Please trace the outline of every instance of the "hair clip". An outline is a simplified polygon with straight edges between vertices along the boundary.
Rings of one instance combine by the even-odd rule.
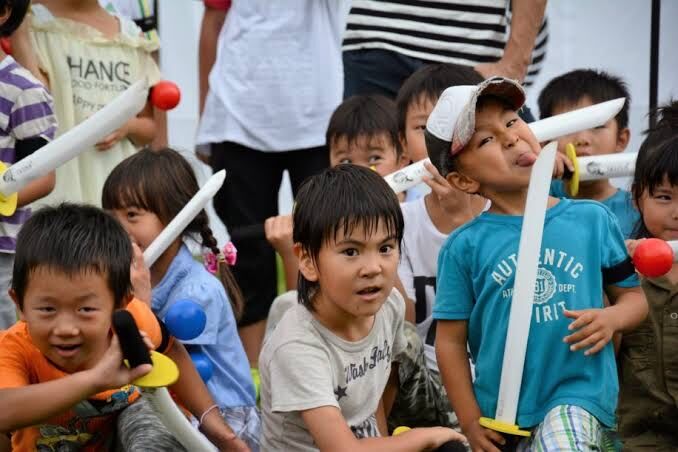
[[[204,264],[206,269],[211,273],[217,275],[219,263],[223,262],[230,266],[236,265],[237,257],[237,250],[232,242],[228,242],[217,256],[212,251],[204,253]]]

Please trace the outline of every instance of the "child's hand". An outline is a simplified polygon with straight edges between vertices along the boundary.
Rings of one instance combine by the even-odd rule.
[[[633,257],[634,254],[637,247],[643,239],[634,240],[630,239],[625,240],[625,242],[627,249],[628,255],[632,257]]]
[[[615,320],[608,309],[586,309],[588,310],[574,311],[564,310],[564,315],[569,318],[576,320],[569,325],[568,329],[572,331],[577,330],[576,332],[565,337],[564,342],[573,345],[569,346],[571,351],[576,351],[591,346],[583,353],[586,355],[592,355],[602,350],[607,343],[611,340],[614,334],[618,329]]]
[[[495,444],[504,445],[506,441],[502,435],[495,431],[482,427],[477,419],[471,425],[464,429],[464,433],[465,433],[473,452],[500,452],[500,450]]]
[[[467,438],[463,435],[450,428],[444,427],[429,427],[431,428],[426,428],[427,432],[430,436],[431,443],[429,448],[425,450],[436,450],[444,444],[450,441],[458,441],[465,442]]]
[[[454,188],[448,182],[439,172],[435,166],[428,162],[424,164],[426,170],[432,175],[423,177],[423,181],[431,188],[434,195],[438,197],[440,204],[446,212],[452,215],[458,215],[460,202],[459,198],[463,196],[468,197],[469,195]]]
[[[108,135],[102,140],[95,145],[99,151],[105,151],[111,148],[117,143],[128,136],[129,132],[127,125],[126,124],[121,127]]]
[[[281,256],[289,256],[293,254],[293,242],[292,238],[293,228],[291,215],[282,215],[268,218],[264,224],[266,239]]]
[[[130,268],[131,283],[134,295],[136,298],[144,302],[150,306],[152,298],[151,295],[152,291],[150,279],[150,272],[144,262],[143,254],[139,246],[134,242],[132,242],[133,252],[133,259]]]
[[[245,442],[240,439],[236,437],[232,439],[214,442],[214,444],[220,451],[225,452],[250,452],[250,449]]]
[[[150,372],[153,367],[149,364],[144,364],[131,369],[127,368],[123,362],[123,357],[118,340],[117,335],[113,334],[110,345],[108,349],[97,364],[93,368],[88,371],[91,376],[93,385],[97,388],[96,393],[111,389],[116,389],[124,386]],[[148,346],[150,342],[147,336],[143,335],[145,344]]]
[[[566,172],[568,169],[570,173],[574,172],[574,166],[571,160],[564,154],[557,152],[556,157],[553,174],[553,178],[562,179]]]

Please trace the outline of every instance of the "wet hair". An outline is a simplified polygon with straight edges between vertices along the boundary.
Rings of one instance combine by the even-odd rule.
[[[581,69],[566,73],[553,79],[544,87],[539,96],[538,103],[541,119],[553,116],[554,109],[575,105],[585,97],[589,98],[593,104],[608,101],[621,97],[625,97],[626,101],[619,113],[615,117],[619,131],[628,127],[628,115],[631,99],[626,83],[619,77],[612,75],[607,72],[588,69]]]
[[[483,77],[471,67],[448,63],[442,63],[424,66],[412,74],[403,84],[398,92],[396,100],[398,127],[399,138],[405,137],[407,113],[411,106],[428,101],[435,105],[443,91],[452,86],[477,85],[483,81]],[[442,172],[442,163],[443,156],[439,146],[427,146],[427,152],[431,161],[438,170]]]
[[[386,228],[388,235],[396,239],[399,249],[403,234],[404,222],[397,196],[384,180],[375,172],[367,168],[355,165],[338,165],[309,178],[304,183],[297,194],[293,217],[293,240],[316,262],[322,247],[336,240],[339,234],[350,235],[355,228],[362,226],[368,236],[374,234],[381,223]],[[298,278],[298,301],[310,310],[314,310],[312,302],[318,288],[318,283],[307,280],[300,271]]]
[[[637,158],[631,191],[636,205],[640,207],[640,200],[646,191],[652,196],[655,189],[667,179],[671,185],[678,185],[678,101],[674,101],[652,112],[660,119],[655,126],[646,131],[647,135],[639,150]],[[644,238],[652,236],[644,224],[643,213],[639,207],[640,217],[633,234],[634,238]]]
[[[30,279],[38,269],[63,273],[69,276],[92,273],[106,278],[107,284],[113,295],[116,308],[121,307],[124,299],[131,293],[130,267],[132,260],[132,248],[127,234],[123,228],[111,215],[93,206],[64,203],[55,207],[44,207],[37,211],[24,224],[18,233],[11,286],[16,295],[20,308],[22,308],[25,292]]]
[[[400,158],[402,151],[398,138],[396,108],[393,101],[381,95],[356,95],[344,100],[336,109],[331,116],[326,134],[326,143],[330,149],[339,140],[345,137],[350,145],[355,143],[358,139],[363,138],[371,139],[379,137],[386,137],[391,143],[396,151],[396,156]]]
[[[0,25],[0,36],[7,37],[16,31],[23,21],[27,13],[30,4],[30,0],[0,0],[0,14],[4,14],[8,9],[11,12],[5,22]]]
[[[189,163],[177,151],[168,148],[158,151],[142,150],[124,160],[113,169],[104,183],[102,198],[102,208],[109,210],[135,208],[147,211],[156,215],[163,225],[167,225],[183,208],[199,190],[197,179]],[[218,244],[210,227],[206,211],[202,210],[189,224],[180,236],[196,239],[200,236],[199,243],[213,252],[217,256],[221,255]],[[243,296],[227,264],[220,261],[218,265],[218,276],[224,286],[237,320],[241,317],[243,306]]]

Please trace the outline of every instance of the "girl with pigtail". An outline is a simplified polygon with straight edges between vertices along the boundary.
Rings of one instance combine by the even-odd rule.
[[[253,451],[259,450],[260,419],[256,406],[255,391],[247,358],[237,332],[237,322],[243,307],[242,295],[229,268],[235,261],[235,249],[231,243],[220,249],[208,223],[207,214],[203,209],[150,268],[151,308],[160,319],[164,318],[175,303],[181,300],[190,300],[201,306],[207,317],[205,329],[198,337],[182,342],[191,355],[199,353],[211,363],[213,371],[206,384],[216,404],[207,409],[199,421],[216,412],[220,413],[238,437]],[[104,183],[101,205],[119,220],[136,245],[145,250],[168,224],[199,190],[196,177],[189,163],[177,151],[166,149],[156,152],[145,149],[126,159],[114,168]],[[191,240],[197,242],[206,252],[203,264],[194,259],[186,243]]]

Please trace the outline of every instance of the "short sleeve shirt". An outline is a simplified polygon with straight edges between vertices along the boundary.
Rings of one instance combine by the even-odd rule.
[[[262,450],[273,451],[314,451],[318,450],[299,412],[324,406],[338,407],[355,436],[359,438],[379,436],[376,420],[376,411],[391,370],[391,363],[406,347],[403,330],[405,305],[402,296],[394,289],[376,315],[372,329],[366,337],[356,342],[349,342],[335,335],[316,320],[306,307],[297,305],[287,311],[265,344],[259,360],[259,368],[261,377],[262,439]]]
[[[612,342],[594,356],[585,356],[583,351],[572,352],[562,338],[572,333],[567,329],[571,321],[563,315],[563,309],[578,310],[604,307],[602,271],[615,267],[628,259],[623,237],[613,214],[601,204],[594,201],[560,200],[546,215],[526,357],[518,408],[518,425],[529,428],[540,423],[551,408],[561,404],[572,404],[586,409],[606,425],[613,426],[618,390],[615,358]],[[474,392],[483,415],[494,418],[516,269],[518,248],[523,217],[486,213],[455,231],[447,240],[439,256],[438,284],[433,317],[442,320],[467,320],[469,348],[475,364]],[[635,274],[615,284],[622,287],[637,287],[638,281]]]

